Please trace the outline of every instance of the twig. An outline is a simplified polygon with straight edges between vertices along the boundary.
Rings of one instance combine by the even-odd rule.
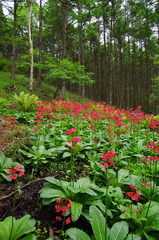
[[[40,179],[32,180],[32,181],[22,186],[20,189],[22,189],[34,182],[40,181],[45,179],[46,178],[42,178]],[[0,197],[0,200],[2,200],[6,199],[10,197],[15,193],[13,192],[10,193],[10,194]],[[17,189],[16,191],[18,191]]]

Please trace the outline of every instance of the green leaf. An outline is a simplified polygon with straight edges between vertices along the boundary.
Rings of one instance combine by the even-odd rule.
[[[136,240],[141,240],[141,237],[137,235],[131,234],[129,234],[126,238],[125,240],[133,240],[131,239]]]
[[[152,236],[149,236],[144,230],[143,232],[147,240],[156,240],[156,238]]]
[[[83,231],[79,229],[75,228],[71,228],[67,230],[66,233],[71,239],[75,240],[79,239],[77,240],[90,240],[90,237]]]
[[[13,217],[7,217],[4,221],[0,222],[0,240],[9,240],[9,236],[11,240],[16,240],[23,235],[31,232],[35,230],[35,220],[31,220],[30,217],[30,215],[26,215],[21,218],[17,220]],[[11,236],[10,237],[10,233],[11,231]],[[12,229],[12,233],[11,230],[11,228]]]
[[[81,189],[81,193],[83,191],[84,193],[86,189],[88,189],[89,185],[90,187],[91,182],[89,178],[81,178],[77,180],[77,186]]]
[[[64,193],[60,190],[49,188],[43,188],[41,191],[40,197],[43,198],[52,198],[53,196],[53,198],[57,197],[61,198],[64,197],[68,197],[64,194],[66,193]]]
[[[109,235],[109,240],[124,240],[126,236],[128,233],[128,226],[127,222],[123,221],[119,222],[118,222],[114,224],[110,230]]]
[[[95,236],[96,240],[105,240],[105,219],[104,217],[98,208],[94,206],[91,206],[90,209],[90,220],[93,232]]]
[[[34,234],[30,234],[25,237],[21,239],[23,240],[36,240],[36,236]]]
[[[71,156],[71,153],[69,152],[64,152],[64,154],[62,156],[63,159]]]
[[[118,182],[120,183],[121,181],[121,183],[126,181],[127,180],[129,179],[127,178],[129,175],[129,171],[125,169],[120,169],[118,172]]]
[[[83,205],[81,203],[72,201],[71,210],[72,217],[72,221],[74,222],[78,220],[82,212],[82,209]]]

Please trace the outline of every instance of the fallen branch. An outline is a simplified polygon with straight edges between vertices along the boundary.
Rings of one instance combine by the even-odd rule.
[[[20,190],[24,188],[34,182],[40,181],[45,179],[46,178],[42,178],[40,179],[32,180],[32,181],[24,185],[20,188]],[[14,191],[9,194],[1,197],[0,196],[0,200],[3,200],[8,198],[12,196],[13,194],[14,196]],[[16,190],[16,191],[17,192],[19,189]]]

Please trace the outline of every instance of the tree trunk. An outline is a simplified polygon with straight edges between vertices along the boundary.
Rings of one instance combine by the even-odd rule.
[[[16,43],[15,45],[16,38],[16,34],[17,30],[16,32],[17,18],[17,7],[18,5],[17,0],[14,0],[14,16],[13,31],[13,38],[12,53],[12,72],[11,79],[15,79],[15,66],[16,62],[15,64],[16,58]]]
[[[32,35],[31,26],[32,10],[32,1],[33,0],[29,1],[26,0],[27,11],[28,23],[28,33],[29,37],[30,49],[30,80],[29,89],[32,90],[33,90],[33,65],[34,61],[33,56],[33,42]]]
[[[41,65],[42,57],[42,0],[40,0],[40,4],[39,11],[40,9],[39,14],[39,62]],[[40,66],[38,69],[37,84],[37,85],[41,85],[41,76],[42,70]]]
[[[67,56],[67,35],[68,19],[68,7],[66,3],[64,2],[62,3],[63,11],[63,56],[62,56],[64,60]],[[65,99],[65,90],[66,88],[65,83],[62,87],[60,94],[60,98]]]

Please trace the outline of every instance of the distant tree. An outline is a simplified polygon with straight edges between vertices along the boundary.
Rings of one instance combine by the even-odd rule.
[[[85,71],[85,67],[77,62],[73,62],[67,59],[63,59],[51,65],[50,66],[50,71],[47,73],[45,75],[46,78],[50,79],[53,84],[55,83],[57,87],[54,96],[55,99],[59,94],[63,86],[65,86],[65,83],[68,82],[80,85],[89,85],[93,83],[94,82],[91,78],[92,73],[88,72]]]

